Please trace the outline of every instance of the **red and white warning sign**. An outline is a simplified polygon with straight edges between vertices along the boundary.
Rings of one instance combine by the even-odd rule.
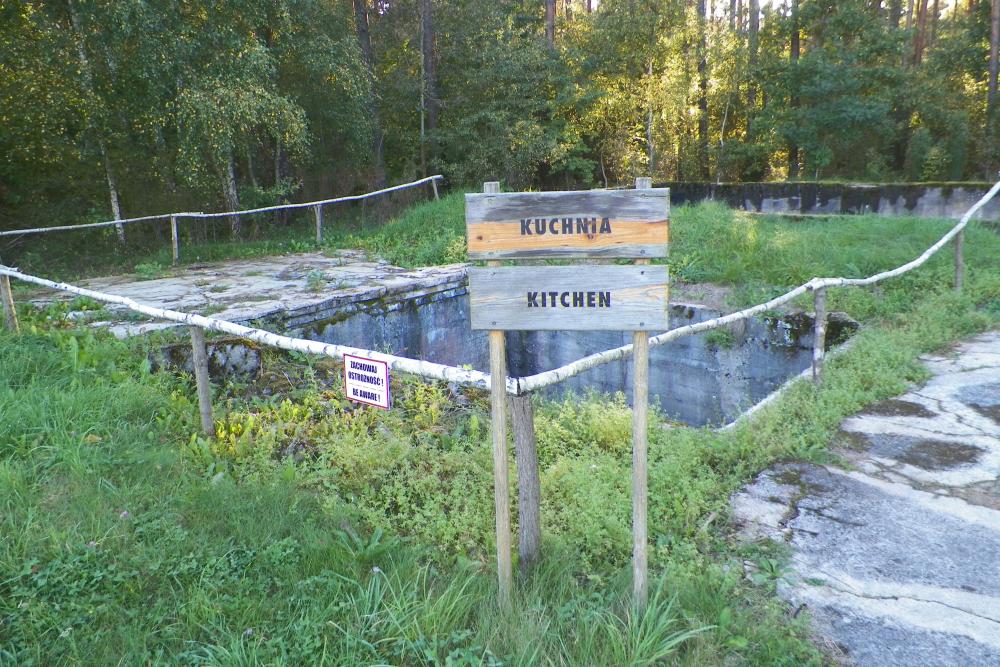
[[[351,355],[344,355],[345,371],[344,370],[345,395],[350,400],[367,404],[388,410],[390,406],[390,392],[388,363]]]

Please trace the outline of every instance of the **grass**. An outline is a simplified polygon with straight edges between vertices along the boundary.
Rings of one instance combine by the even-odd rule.
[[[264,380],[274,395],[261,399],[261,387],[219,387],[217,439],[199,437],[193,388],[186,378],[149,371],[145,353],[154,338],[124,342],[61,323],[58,312],[23,312],[24,335],[0,334],[0,664],[129,664],[151,662],[207,664],[706,664],[791,665],[823,664],[801,617],[793,620],[774,595],[784,556],[770,544],[740,545],[729,537],[728,498],[741,484],[776,460],[828,461],[841,419],[926,377],[918,356],[1000,322],[1000,238],[973,227],[967,237],[968,282],[961,296],[951,291],[947,257],[878,290],[836,290],[830,299],[869,322],[850,351],[829,360],[822,388],[802,383],[731,432],[669,427],[656,417],[650,432],[650,517],[654,602],[642,617],[629,608],[629,410],[620,398],[595,396],[536,404],[545,559],[531,578],[519,582],[510,613],[495,607],[487,396],[473,391],[458,402],[447,386],[395,378],[393,411],[356,409],[343,399],[337,366],[302,357],[268,354]],[[680,278],[748,285],[738,299],[785,287],[811,274],[848,275],[885,268],[916,255],[944,230],[943,223],[872,219],[796,222],[747,217],[702,205],[675,211],[672,262]],[[461,201],[452,196],[363,237],[364,243],[399,262],[446,261],[462,230],[454,215]],[[743,575],[747,559],[760,566],[752,579]]]
[[[738,569],[662,563],[648,612],[637,617],[629,606],[627,570],[614,561],[595,569],[579,558],[572,542],[554,538],[547,548],[552,555],[518,591],[511,613],[498,612],[485,542],[466,552],[423,540],[418,532],[389,531],[362,518],[340,495],[351,485],[320,455],[309,465],[277,460],[256,444],[245,462],[224,454],[205,461],[191,451],[197,444],[192,389],[181,377],[149,373],[139,341],[122,343],[105,336],[59,328],[26,318],[24,336],[0,335],[0,660],[12,664],[136,664],[150,662],[194,664],[650,664],[664,657],[688,663],[700,655],[793,655],[807,662],[816,656],[795,627],[782,628],[782,612],[762,590],[745,584]],[[353,454],[359,462],[382,450],[376,434],[387,428],[411,442],[396,444],[443,456],[449,445],[436,428],[373,420],[400,414],[345,410],[332,426],[361,435],[359,421],[370,425]],[[307,381],[322,369],[305,369],[298,378],[301,390],[269,409],[306,429],[303,406],[324,389]],[[421,483],[427,517],[449,511],[438,484]],[[463,493],[479,499],[487,459],[470,451],[472,478]],[[406,399],[433,408],[427,386],[414,383],[402,392]],[[489,524],[489,514],[474,517],[454,506],[475,524],[469,544],[480,541],[479,528]],[[446,414],[449,424],[470,419],[480,408]],[[762,613],[780,629],[755,628]],[[723,644],[734,636],[745,637],[736,652]],[[220,429],[246,419],[241,412],[220,423]],[[419,481],[397,473],[399,490]],[[486,451],[481,433],[465,444]],[[724,624],[707,630],[704,615]]]

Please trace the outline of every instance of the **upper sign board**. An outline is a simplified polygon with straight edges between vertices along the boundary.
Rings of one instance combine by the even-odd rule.
[[[634,190],[602,190],[522,193],[466,194],[466,216],[469,260],[479,260],[550,258],[659,258],[667,256],[669,237],[669,188]]]

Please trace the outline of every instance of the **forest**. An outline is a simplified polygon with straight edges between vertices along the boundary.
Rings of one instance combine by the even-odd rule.
[[[815,180],[914,181],[990,180],[1000,165],[1000,99],[997,92],[1000,0],[488,0],[60,0],[47,2],[11,0],[0,7],[0,228],[81,222],[180,210],[221,210],[365,191],[432,173],[442,173],[455,188],[498,179],[511,189],[614,186],[642,174],[662,180],[713,181]]]

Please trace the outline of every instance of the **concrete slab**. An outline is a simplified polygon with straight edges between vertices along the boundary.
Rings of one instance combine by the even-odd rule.
[[[895,665],[1000,665],[1000,426],[993,413],[1000,404],[1000,332],[991,332],[958,345],[949,356],[928,356],[924,361],[934,375],[925,385],[843,422],[844,439],[851,447],[840,451],[855,467],[851,470],[805,464],[783,464],[770,469],[733,497],[733,513],[747,539],[767,538],[786,542],[792,551],[789,570],[779,582],[779,594],[791,604],[809,610],[817,631],[842,650],[848,664],[880,666]]]
[[[187,265],[167,276],[142,281],[133,276],[115,276],[81,281],[78,285],[94,290],[127,297],[151,306],[213,316],[242,324],[259,321],[285,332],[294,332],[307,322],[321,320],[341,314],[352,304],[380,299],[398,299],[457,288],[465,282],[466,268],[464,264],[408,269],[396,267],[384,261],[370,258],[362,251],[342,250],[329,253],[307,253],[191,265]],[[118,336],[134,335],[176,324],[137,322],[127,315],[127,309],[109,306],[106,311],[122,317],[94,323],[95,326],[107,326]],[[28,300],[37,305],[44,305],[58,299],[70,300],[73,296],[45,291],[35,292]]]

